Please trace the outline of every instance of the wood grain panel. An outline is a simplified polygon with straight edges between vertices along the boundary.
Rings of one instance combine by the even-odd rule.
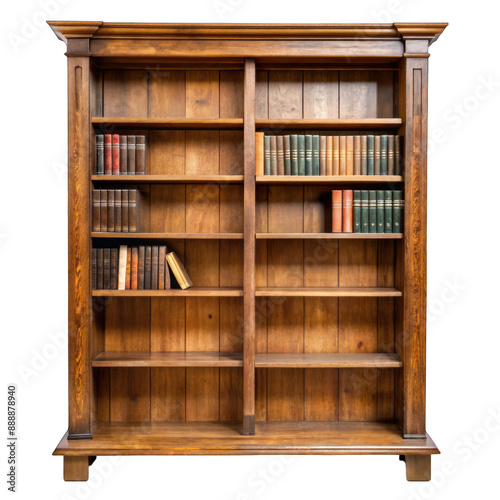
[[[148,75],[147,71],[135,70],[104,70],[104,103],[103,112],[105,117],[143,117],[147,115],[148,107]]]
[[[220,118],[243,118],[243,71],[220,71]]]
[[[339,243],[339,287],[368,287],[377,285],[377,242],[364,240],[341,240]]]
[[[215,233],[219,232],[219,186],[210,184],[186,185],[186,232],[192,232]]]
[[[157,117],[182,118],[186,116],[186,72],[182,70],[166,70],[157,69],[149,71],[149,117]]]
[[[184,130],[153,130],[149,132],[149,145],[148,152],[149,160],[147,173],[153,175],[181,175],[185,173],[186,145],[186,134]]]
[[[243,186],[221,185],[220,188],[220,222],[219,231],[222,233],[243,233]]]
[[[243,368],[230,368],[220,367],[220,398],[219,421],[236,422],[242,421],[243,417]]]
[[[220,240],[220,276],[219,281],[221,287],[243,287],[243,246],[241,241],[233,240]]]
[[[255,106],[255,114],[256,118],[269,118],[269,71],[257,71],[256,74]]]
[[[189,368],[186,368],[186,421],[219,421],[219,368]]]
[[[186,164],[185,173],[192,175],[201,174],[199,175],[219,174],[219,131],[205,130],[186,130]]]
[[[183,185],[151,185],[150,204],[150,229],[152,233],[186,233],[186,187]]]
[[[338,118],[339,112],[339,86],[338,82],[339,76],[339,71],[304,71],[303,76],[303,104],[304,108],[303,113],[303,118]]]
[[[269,71],[269,118],[302,118],[302,71]]]
[[[202,71],[186,71],[186,118],[219,118],[219,71]]]
[[[243,175],[243,149],[244,145],[242,132],[237,130],[220,130],[220,169],[219,171],[221,175]]]

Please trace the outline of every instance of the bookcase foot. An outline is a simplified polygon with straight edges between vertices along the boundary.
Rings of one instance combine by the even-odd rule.
[[[89,477],[89,472],[90,456],[64,456],[64,481],[87,481]]]
[[[406,463],[406,477],[408,481],[431,481],[431,455],[404,455],[404,460]]]

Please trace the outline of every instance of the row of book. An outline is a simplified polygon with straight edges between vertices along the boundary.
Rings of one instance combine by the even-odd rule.
[[[332,190],[332,233],[401,233],[404,210],[403,192],[399,190]]]
[[[315,135],[266,135],[262,132],[256,132],[256,175],[402,175],[402,136],[392,135],[349,135],[345,136]]]
[[[131,247],[122,244],[119,248],[92,248],[92,283],[93,289],[142,290],[163,290],[170,289],[172,282],[170,274],[170,270],[181,288],[186,289],[193,285],[181,261],[175,252],[168,252],[166,245],[143,245]]]
[[[139,224],[140,202],[139,190],[135,189],[93,189],[92,232],[137,232]]]
[[[96,137],[96,175],[144,175],[146,172],[146,137],[142,135],[99,134]]]

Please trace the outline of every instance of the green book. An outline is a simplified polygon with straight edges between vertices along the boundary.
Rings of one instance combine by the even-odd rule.
[[[320,157],[319,159],[320,151],[320,139],[319,135],[313,135],[312,138],[312,175],[319,175],[320,171]]]
[[[285,135],[284,138],[284,175],[291,175],[291,154],[290,135]]]
[[[388,173],[388,137],[387,135],[383,135],[381,136],[380,137],[380,175],[387,175]]]
[[[369,233],[369,192],[366,190],[362,190],[361,193],[361,233]]]
[[[271,147],[270,136],[265,135],[267,136],[264,136],[264,175],[270,175],[271,173],[271,155],[270,151]]]
[[[393,233],[393,225],[392,214],[393,208],[392,195],[392,191],[386,189],[385,194],[384,207],[385,233]]]
[[[403,170],[404,170],[402,161],[403,157],[403,136],[395,136],[394,151],[394,165],[395,175],[403,175]]]
[[[395,137],[394,135],[390,135],[388,136],[387,137],[387,174],[390,175],[395,175],[394,151],[395,145]]]
[[[361,233],[361,190],[354,190],[353,193],[353,233]]]
[[[305,175],[305,135],[298,135],[298,175]]]
[[[361,139],[361,175],[367,175],[368,170],[367,167],[367,136],[362,134]]]
[[[384,205],[385,193],[382,189],[377,192],[377,233],[384,233],[385,231],[384,209]]]
[[[290,136],[291,159],[291,175],[298,175],[299,171],[298,166],[298,136],[295,134]]]
[[[374,173],[374,136],[372,135],[368,135],[367,138],[367,175],[373,175]]]
[[[313,153],[313,146],[312,135],[305,135],[305,175],[312,175]]]
[[[395,233],[402,233],[403,207],[404,209],[403,192],[400,190],[396,190],[392,192],[393,196],[392,223],[393,231]]]
[[[377,192],[374,190],[370,190],[369,193],[369,233],[377,233]]]
[[[271,139],[271,149],[270,147],[271,153],[270,152],[271,159],[271,175],[277,175],[278,173],[277,158],[277,140],[276,136],[272,135],[270,139]]]

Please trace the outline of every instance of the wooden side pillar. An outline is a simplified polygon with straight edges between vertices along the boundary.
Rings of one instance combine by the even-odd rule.
[[[254,272],[255,262],[255,144],[255,61],[248,58],[245,62],[244,75],[244,285],[244,366],[243,371],[244,375],[243,398],[243,435],[255,435],[255,276]]]

